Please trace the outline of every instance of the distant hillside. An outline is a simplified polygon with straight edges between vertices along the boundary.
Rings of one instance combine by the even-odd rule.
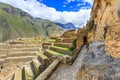
[[[37,19],[34,19],[32,16],[25,12],[17,8],[15,8],[11,6],[6,4],[0,3],[0,41],[5,41],[9,39],[14,39],[20,37],[26,37],[41,36],[51,36],[55,34],[57,35],[58,33],[58,35],[64,32],[63,31],[63,30],[56,25],[52,22],[40,19],[41,20]],[[53,30],[55,31],[50,31]]]
[[[78,29],[71,23],[63,24],[58,22],[56,23],[55,24],[59,26],[63,29],[68,30],[73,30]]]
[[[62,28],[60,28],[60,26],[55,24],[55,23],[52,22],[48,20],[45,20],[38,18],[37,17],[36,21],[41,28],[42,26],[42,29],[46,32],[44,33],[48,36],[54,36],[55,34],[55,36],[59,35],[59,34],[64,32]]]

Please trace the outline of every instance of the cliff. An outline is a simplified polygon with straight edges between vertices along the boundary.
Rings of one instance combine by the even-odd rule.
[[[94,3],[94,4],[91,14],[91,18],[89,22],[87,27],[91,30],[90,31],[88,37],[89,42],[90,42],[94,41],[92,40],[105,41],[105,46],[106,50],[108,53],[110,55],[117,58],[120,58],[120,41],[119,43],[120,37],[120,1],[118,0],[95,0]]]
[[[77,48],[81,48],[83,44],[84,45],[87,45],[87,52],[83,61],[83,65],[80,69],[77,74],[79,80],[120,80],[120,43],[120,0],[94,0],[94,4],[92,9],[91,16],[90,20],[88,21],[86,26],[82,29],[81,28],[78,32],[77,44]],[[82,43],[81,41],[82,39]]]

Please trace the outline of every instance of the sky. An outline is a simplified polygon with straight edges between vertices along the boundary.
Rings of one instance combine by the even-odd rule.
[[[74,24],[77,27],[81,27],[85,25],[87,21],[88,19],[89,21],[91,9],[93,4],[93,0],[0,0],[0,2],[6,3],[11,5],[17,8],[19,8],[27,12],[33,16],[34,17],[42,18],[43,19],[47,19],[54,22],[59,22],[65,24],[70,22]]]

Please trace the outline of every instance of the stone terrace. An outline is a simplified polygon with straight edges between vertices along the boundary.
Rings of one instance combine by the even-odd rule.
[[[47,41],[42,43],[41,40],[30,40],[28,41],[23,39],[23,40],[21,39],[7,42],[7,43],[2,45],[0,48],[1,56],[0,54],[1,71],[0,76],[1,80],[9,80],[7,79],[14,80],[44,80],[48,78],[58,65],[59,63],[66,64],[72,64],[78,54],[79,50],[77,49],[76,48],[76,41],[75,34],[76,36],[76,31],[74,31],[75,33],[74,32],[74,37],[66,36],[68,37],[65,37],[67,33],[64,34],[60,37],[59,38],[55,38],[43,39],[43,41]],[[69,32],[68,32],[69,35],[71,33]],[[73,35],[73,33],[72,32],[71,36]],[[11,65],[11,69],[10,67]]]

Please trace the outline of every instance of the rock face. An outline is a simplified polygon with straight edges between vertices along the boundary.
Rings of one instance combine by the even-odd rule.
[[[120,0],[94,0],[94,5],[92,9],[91,16],[91,17],[87,24],[85,28],[85,30],[81,29],[78,32],[77,44],[75,44],[79,47],[85,44],[86,41],[88,45],[87,49],[89,49],[85,55],[86,56],[83,61],[83,65],[79,70],[77,74],[78,79],[81,80],[120,80]],[[80,36],[87,36],[87,38],[85,39],[82,37]]]
[[[106,36],[105,44],[106,46],[106,50],[110,56],[111,54],[112,57],[119,58],[120,58],[120,23],[117,23],[108,28],[108,30]]]
[[[83,65],[80,69],[77,74],[78,79],[81,80],[120,80],[120,59],[117,59],[110,56],[106,54],[105,50],[103,49],[105,49],[104,46],[105,48],[104,42],[102,42],[94,41],[93,43],[89,44],[87,54],[86,52],[85,57],[83,61]]]
[[[87,34],[88,36],[86,28],[81,28],[83,29],[79,29],[78,31],[76,43],[76,48],[79,49],[84,45],[82,44],[86,44],[87,42]]]
[[[89,43],[96,40],[101,41],[105,41],[105,46],[106,50],[108,53],[110,55],[117,58],[120,58],[120,43],[119,45],[120,37],[120,0],[95,0],[94,3],[94,5],[91,13],[91,17],[90,21],[87,24],[87,30],[89,31],[88,34],[88,41]]]

